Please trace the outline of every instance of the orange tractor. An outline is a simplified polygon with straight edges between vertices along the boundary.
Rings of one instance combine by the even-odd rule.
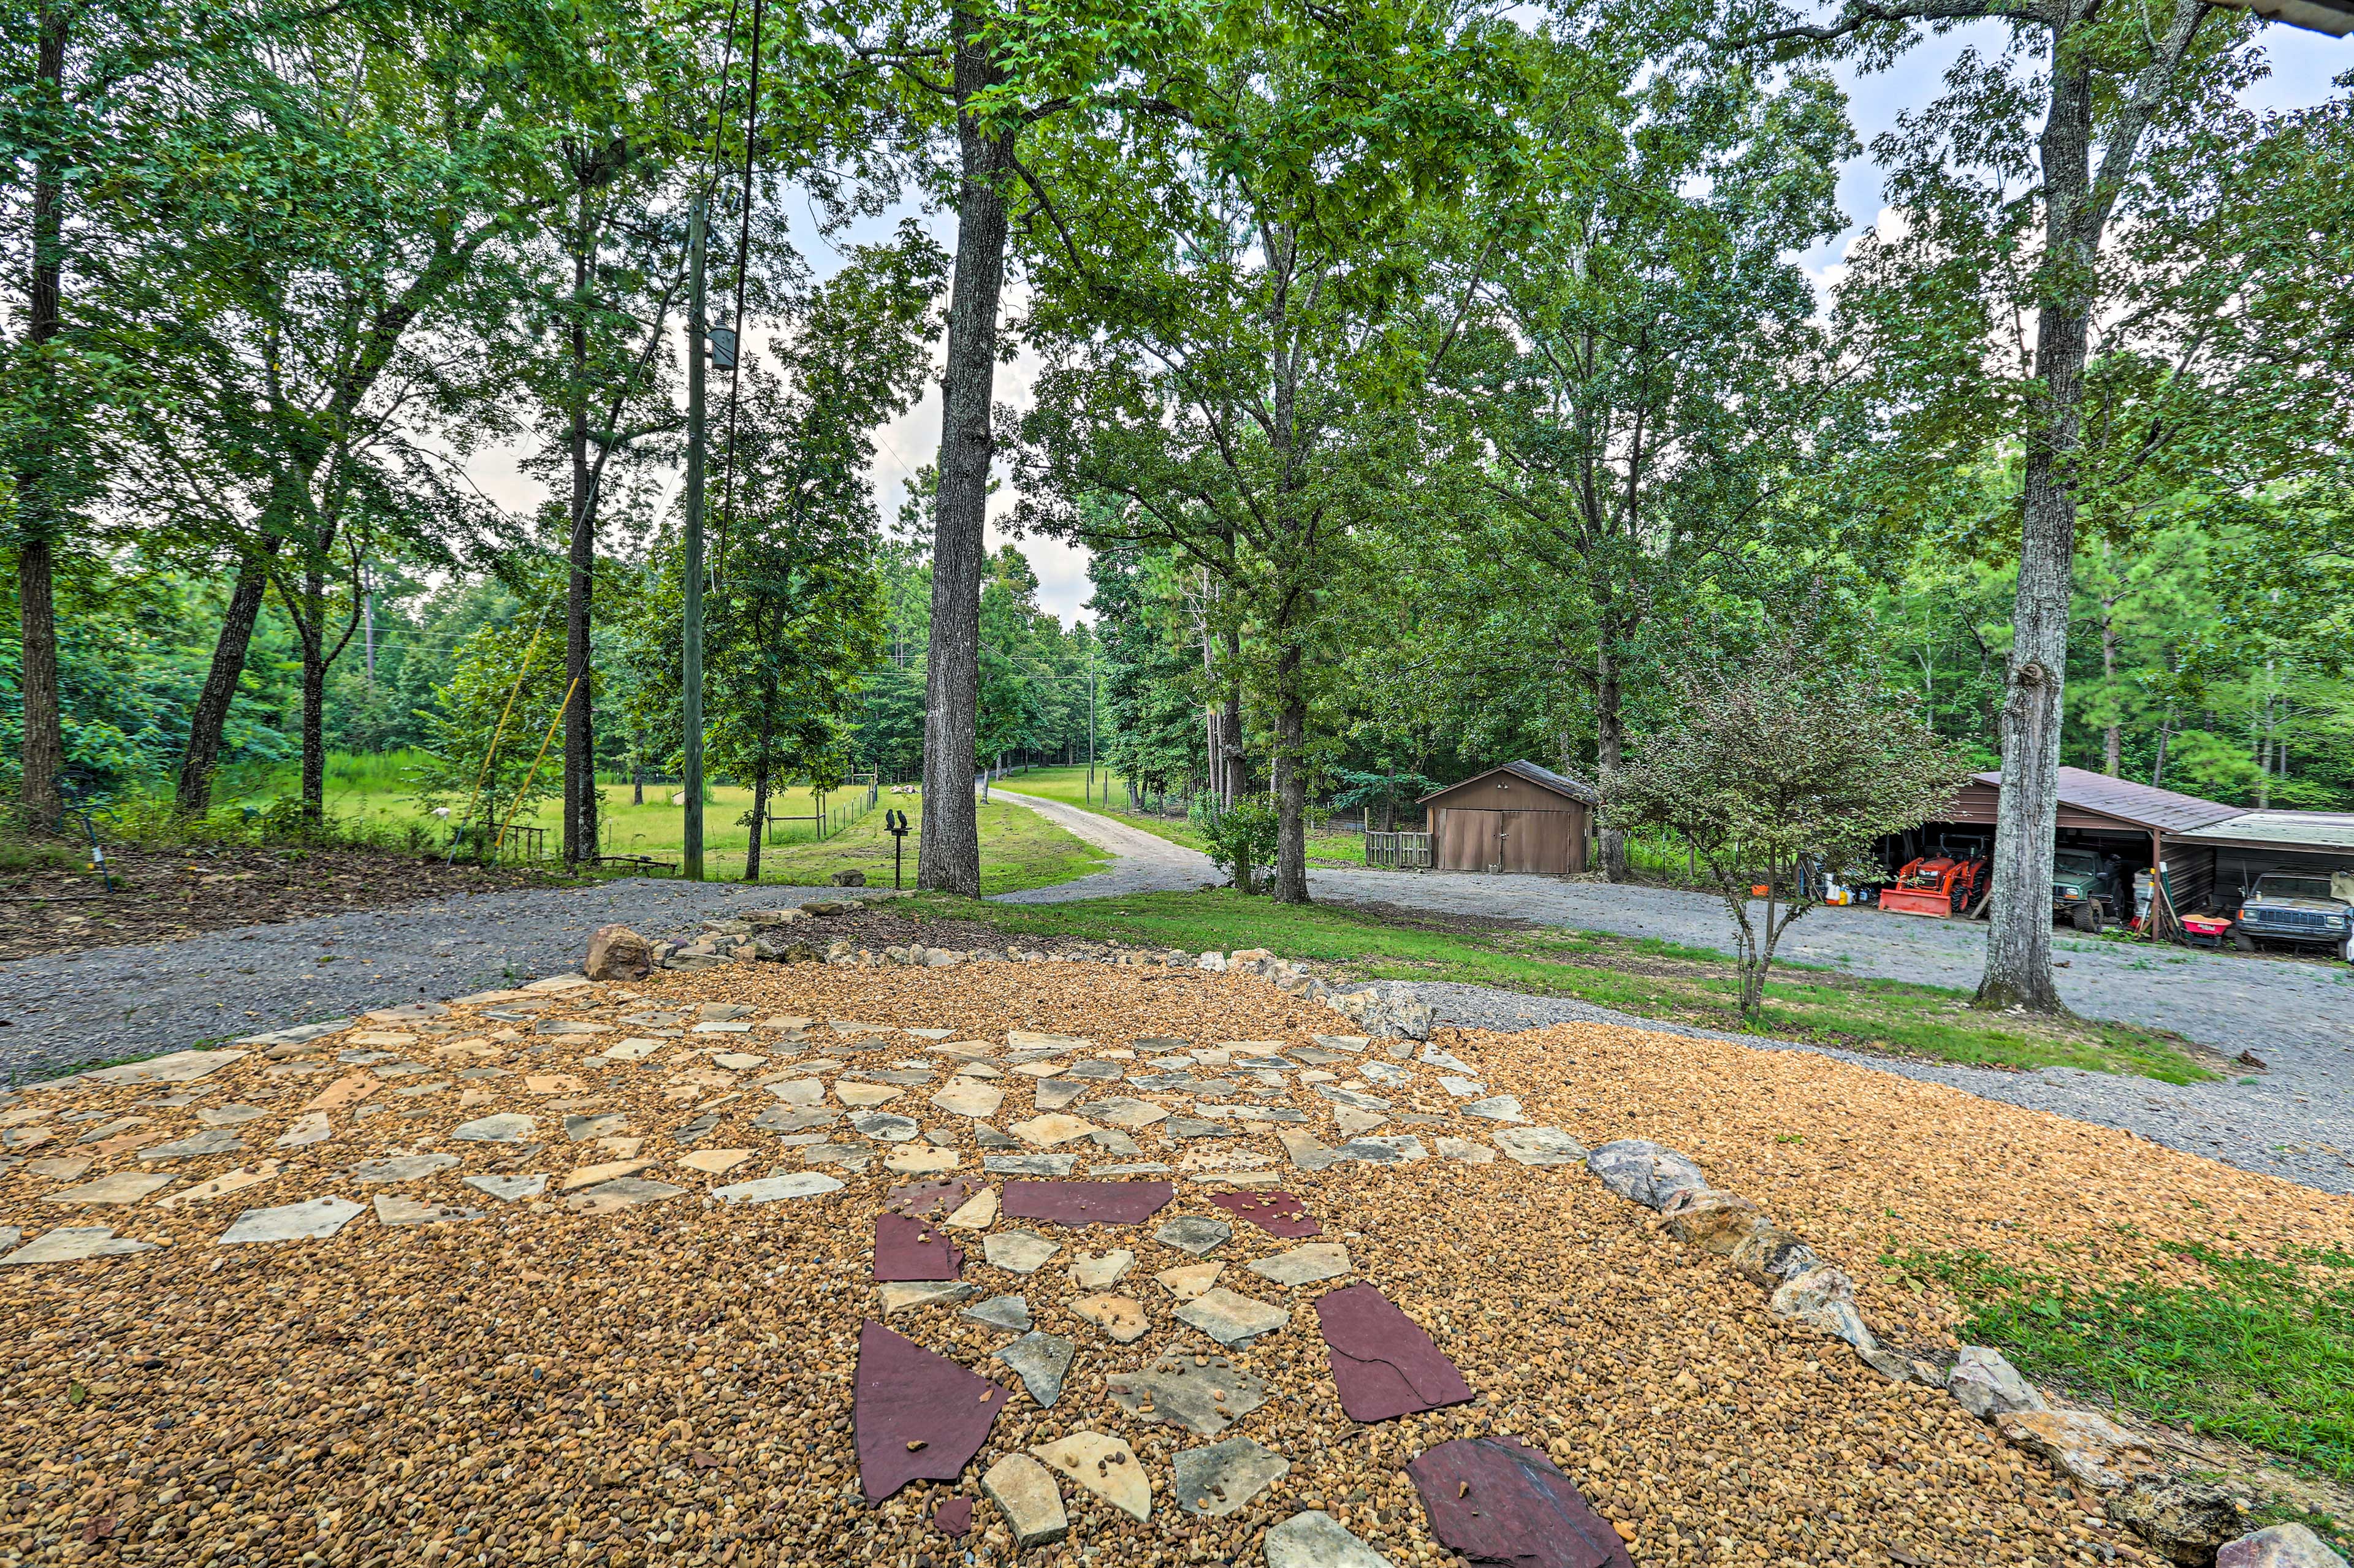
[[[1988,871],[1988,861],[1974,855],[1966,858],[1941,848],[1935,854],[1918,858],[1902,867],[1893,883],[1881,889],[1878,905],[1886,911],[1937,917],[1966,913],[1978,897]]]

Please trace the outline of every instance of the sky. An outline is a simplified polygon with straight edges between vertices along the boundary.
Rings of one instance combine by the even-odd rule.
[[[1831,274],[1863,228],[1882,217],[1882,178],[1867,149],[1906,109],[1934,101],[1949,65],[1967,48],[2000,50],[2005,30],[1998,24],[1981,24],[1924,41],[1886,71],[1862,76],[1842,62],[1837,73],[1849,98],[1850,120],[1865,152],[1847,164],[1840,183],[1840,201],[1851,222],[1846,232],[1798,259],[1819,279]],[[2284,111],[2310,107],[2331,96],[2333,77],[2354,71],[2354,38],[2338,39],[2274,25],[2264,35],[2272,74],[2251,88],[2243,100],[2252,108]],[[896,514],[908,476],[932,459],[940,437],[940,398],[936,381],[920,402],[878,432],[873,480],[876,503],[885,519]],[[1040,578],[1040,606],[1064,620],[1092,620],[1085,550],[1060,541],[1033,536],[1017,540]],[[484,451],[469,467],[476,482],[492,499],[518,511],[536,508],[544,492],[519,471],[514,450]],[[1024,407],[1036,364],[1025,355],[998,367],[994,399],[1019,410]],[[822,277],[835,267],[827,243],[809,222],[795,225],[812,269]],[[900,220],[895,211],[854,227],[845,242],[882,238]],[[925,218],[938,240],[952,252],[955,241],[953,215],[933,212]],[[990,503],[993,521],[1010,512],[1016,497],[1002,488]],[[986,541],[992,551],[1008,536],[992,520]]]

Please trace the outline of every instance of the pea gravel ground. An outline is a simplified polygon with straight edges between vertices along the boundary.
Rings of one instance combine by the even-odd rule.
[[[659,977],[635,995],[573,991],[522,1027],[472,1012],[366,1045],[474,1074],[433,1091],[396,1061],[335,1063],[354,1041],[327,1039],[304,1061],[233,1063],[176,1107],[147,1087],[77,1085],[13,1097],[51,1118],[145,1116],[146,1124],[69,1150],[96,1164],[72,1179],[22,1164],[0,1176],[0,1225],[104,1224],[162,1247],[125,1258],[0,1270],[0,1472],[23,1478],[2,1503],[5,1551],[65,1563],[938,1564],[1012,1561],[1002,1520],[986,1500],[953,1545],[926,1520],[999,1457],[1087,1430],[1127,1441],[1154,1483],[1151,1517],[1133,1521],[1065,1482],[1072,1534],[1024,1563],[1256,1563],[1269,1526],[1320,1506],[1400,1564],[1446,1563],[1400,1467],[1437,1441],[1493,1431],[1545,1448],[1629,1539],[1638,1562],[2082,1566],[2155,1561],[2053,1474],[1936,1393],[1887,1383],[1837,1344],[1765,1313],[1763,1294],[1718,1261],[1676,1244],[1577,1167],[1527,1168],[1504,1159],[1280,1171],[1351,1265],[1419,1322],[1467,1376],[1474,1403],[1361,1428],[1340,1414],[1310,1304],[1323,1285],[1285,1290],[1237,1266],[1289,1246],[1237,1224],[1220,1284],[1288,1311],[1289,1322],[1233,1358],[1277,1393],[1234,1428],[1289,1461],[1286,1476],[1225,1518],[1188,1517],[1170,1504],[1172,1460],[1199,1441],[1118,1408],[1104,1380],[1172,1351],[1203,1351],[1152,1272],[1190,1261],[1140,1228],[1046,1229],[1063,1254],[1026,1277],[967,1258],[980,1294],[1023,1291],[1036,1322],[1078,1348],[1058,1403],[1040,1409],[992,1354],[1013,1337],[937,1305],[895,1313],[892,1328],[1015,1392],[982,1450],[957,1482],[920,1483],[878,1508],[858,1500],[850,1395],[860,1321],[880,1311],[864,1249],[893,1174],[835,1165],[840,1191],[756,1207],[697,1202],[700,1188],[803,1167],[814,1156],[751,1128],[771,1080],[702,1046],[822,1077],[826,1032],[769,1022],[623,1063],[605,1054],[635,1012],[703,1003],[934,1030],[993,1043],[1022,1027],[1086,1034],[1109,1062],[1139,1035],[1269,1041],[1297,1054],[1331,1018],[1255,979],[1047,963],[917,970],[762,966]],[[2222,1241],[2266,1252],[2354,1247],[2354,1203],[2092,1128],[1824,1058],[1583,1022],[1518,1033],[1442,1032],[1487,1085],[1585,1142],[1647,1136],[1682,1149],[1856,1277],[1865,1316],[1884,1337],[1921,1351],[1950,1344],[1956,1305],[1877,1266],[1884,1248],[1983,1248],[1998,1260],[2098,1278],[2147,1270],[2195,1283],[2199,1266],[2165,1244]],[[239,1209],[335,1195],[488,1208],[484,1218],[397,1228],[363,1211],[331,1239],[224,1248],[213,1244]],[[246,1150],[176,1161],[171,1189],[131,1203],[62,1211],[48,1202],[65,1181],[141,1168],[138,1153],[232,1103]],[[677,1195],[618,1209],[487,1200],[461,1176],[547,1172],[633,1156]],[[1066,1263],[1080,1249],[1131,1248],[1147,1337],[1123,1349],[1077,1316]],[[1490,1140],[1415,1064],[1412,1088],[1371,1084],[1436,1121],[1390,1130]],[[891,1103],[977,1171],[977,1122],[939,1112],[906,1079]],[[1152,1128],[1135,1132],[1145,1157],[1194,1166],[1166,1214],[1204,1212],[1214,1177]],[[546,1144],[456,1141],[455,1124],[498,1111],[538,1117]],[[442,1169],[372,1186],[358,1162],[419,1150],[456,1157]],[[280,1163],[237,1195],[206,1202],[187,1188],[267,1158]],[[1228,1160],[1283,1166],[1278,1140],[1259,1131],[1210,1144]],[[951,1066],[903,1035],[835,1085],[883,1065]],[[272,1153],[273,1141],[323,1097],[331,1139]],[[997,1122],[1029,1114],[1030,1079],[1005,1072]],[[1329,1103],[1286,1088],[1320,1138],[1337,1139]],[[697,1111],[717,1122],[691,1155],[673,1129]],[[578,1133],[552,1123],[560,1110],[618,1118]]]

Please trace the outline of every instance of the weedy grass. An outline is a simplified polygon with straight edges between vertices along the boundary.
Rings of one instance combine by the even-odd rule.
[[[1966,1338],[2002,1349],[2026,1373],[2072,1389],[2099,1391],[2129,1408],[2213,1436],[2228,1436],[2291,1458],[2342,1481],[2354,1482],[2354,1258],[2331,1252],[2277,1258],[2221,1253],[2206,1245],[2168,1243],[2163,1250],[2197,1260],[2206,1276],[2197,1287],[2133,1280],[2093,1289],[1998,1264],[1982,1253],[1893,1255],[1882,1261],[1913,1277],[1941,1283],[1955,1293],[1967,1310]]]
[[[1034,939],[1060,936],[1200,950],[1264,947],[1289,958],[1331,965],[1351,979],[1463,981],[1532,995],[1566,997],[1664,1022],[1956,1063],[2026,1069],[2056,1065],[2186,1083],[2211,1078],[2179,1036],[2137,1026],[2075,1019],[2031,1020],[1976,1011],[1967,991],[1777,964],[1758,1015],[1744,1018],[1734,968],[1722,953],[1644,938],[1432,916],[1423,918],[1331,905],[1288,906],[1221,892],[1162,893],[1045,906],[957,905],[955,914]]]

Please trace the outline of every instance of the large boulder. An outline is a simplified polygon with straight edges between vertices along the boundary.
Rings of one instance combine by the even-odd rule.
[[[1946,1385],[1956,1400],[1972,1414],[1989,1420],[2008,1412],[2048,1409],[2046,1401],[2011,1365],[2000,1352],[1986,1347],[1965,1346],[1948,1377]]]
[[[1823,1266],[1804,1239],[1767,1223],[1755,1227],[1741,1237],[1730,1255],[1735,1269],[1755,1285],[1770,1290]]]
[[[864,887],[866,880],[864,871],[856,869],[846,869],[833,872],[829,878],[830,885],[840,887]]]
[[[653,966],[653,948],[648,939],[624,925],[611,924],[598,927],[591,935],[581,973],[593,981],[633,981],[646,979]]]
[[[2306,1525],[2293,1522],[2267,1528],[2225,1544],[2216,1555],[2217,1568],[2349,1568],[2345,1559],[2330,1549]]]
[[[2038,1454],[2079,1483],[2098,1491],[2115,1491],[2140,1477],[2157,1474],[2160,1468],[2158,1455],[2150,1446],[2094,1412],[2045,1409],[2004,1413],[1996,1417],[1997,1427],[2006,1437]]]
[[[1356,1022],[1368,1037],[1427,1041],[1437,1022],[1435,1011],[1407,986],[1392,984],[1386,993],[1372,988],[1343,994],[1328,992],[1321,997],[1326,1006]],[[1239,968],[1246,955],[1239,952],[1231,956],[1229,963]],[[1312,990],[1314,981],[1298,985],[1295,994]]]
[[[1661,1212],[1667,1229],[1679,1240],[1720,1256],[1732,1255],[1750,1234],[1767,1224],[1755,1202],[1737,1194],[1704,1188],[1675,1191]]]
[[[2250,1522],[2245,1501],[2230,1488],[2212,1479],[2174,1476],[2156,1476],[2135,1480],[2108,1499],[2104,1509],[2110,1520],[2131,1526],[2172,1561],[2200,1568],[2218,1560],[2219,1550],[2243,1535]]]
[[[1876,1340],[1863,1321],[1855,1305],[1853,1281],[1838,1268],[1822,1267],[1783,1284],[1769,1299],[1768,1308],[1774,1315],[1808,1325],[1846,1342],[1861,1352],[1873,1352],[1880,1348]]]
[[[1596,1148],[1587,1155],[1587,1169],[1619,1196],[1660,1211],[1681,1192],[1708,1189],[1707,1181],[1697,1166],[1685,1155],[1648,1139],[1620,1139]]]

